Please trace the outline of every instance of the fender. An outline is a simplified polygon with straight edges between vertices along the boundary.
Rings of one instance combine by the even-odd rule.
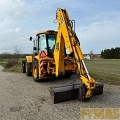
[[[32,56],[26,56],[27,63],[32,63]]]

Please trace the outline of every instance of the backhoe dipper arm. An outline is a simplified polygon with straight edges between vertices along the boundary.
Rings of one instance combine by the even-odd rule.
[[[94,79],[90,76],[86,66],[83,59],[84,59],[84,57],[81,50],[80,45],[78,38],[73,30],[72,26],[71,21],[69,18],[67,11],[64,9],[59,8],[56,13],[56,17],[59,27],[58,26],[58,31],[56,43],[54,51],[54,56],[56,67],[56,76],[60,75],[58,74],[63,74],[65,73],[64,66],[64,47],[65,45],[68,50],[69,50],[70,54],[73,54],[74,56],[75,62],[77,63],[79,72],[80,74],[80,78],[82,82],[86,87],[87,89],[85,97],[88,98],[92,95],[92,90],[95,89],[96,85],[96,83]]]

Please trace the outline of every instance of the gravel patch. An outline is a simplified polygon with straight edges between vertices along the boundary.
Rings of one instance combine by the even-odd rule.
[[[95,96],[91,98],[89,102],[84,103],[77,100],[70,101],[57,104],[53,104],[49,91],[49,87],[50,87],[69,84],[74,83],[79,83],[79,82],[78,78],[74,76],[69,79],[59,79],[42,82],[37,83],[33,81],[32,77],[27,77],[25,74],[21,73],[14,73],[0,72],[0,120],[79,120],[80,118],[80,108],[91,107],[97,107],[101,108],[108,107],[106,108],[115,107],[120,108],[120,86],[110,85],[104,84],[104,91],[103,95]]]

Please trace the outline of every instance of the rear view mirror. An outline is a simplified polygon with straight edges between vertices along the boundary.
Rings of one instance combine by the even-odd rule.
[[[33,38],[31,37],[29,39],[31,42]]]
[[[35,47],[33,47],[33,50],[37,50],[37,48]]]

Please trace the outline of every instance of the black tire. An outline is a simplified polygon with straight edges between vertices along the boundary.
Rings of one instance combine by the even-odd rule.
[[[89,101],[90,98],[85,98],[85,97],[87,90],[86,86],[84,85],[82,85],[79,89],[79,100],[83,102],[85,102]]]
[[[30,63],[26,62],[26,74],[27,76],[31,76],[32,74],[32,70],[31,72],[32,68],[32,63]]]
[[[34,60],[32,66],[32,73],[33,79],[36,83],[37,82],[39,81],[39,77],[38,74],[39,76],[38,67],[38,61],[36,60]]]
[[[22,62],[22,73],[26,73],[26,61],[24,59]]]
[[[71,71],[70,73],[65,73],[64,78],[70,78],[72,75]]]

